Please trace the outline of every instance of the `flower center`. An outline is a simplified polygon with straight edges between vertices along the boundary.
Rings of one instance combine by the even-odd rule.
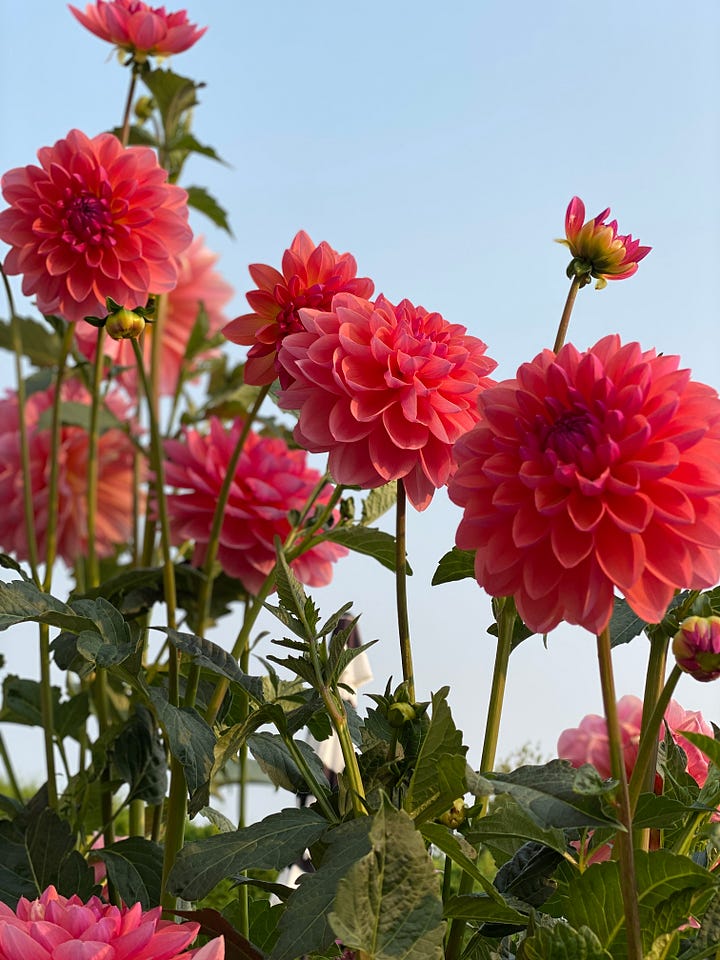
[[[568,411],[560,416],[551,426],[547,435],[545,443],[546,449],[554,452],[559,460],[568,463],[578,462],[582,454],[595,447],[598,440],[598,429],[587,411]]]
[[[84,193],[79,195],[73,195],[66,201],[63,219],[63,239],[78,252],[84,251],[88,245],[97,246],[111,241],[111,235],[113,223],[107,199],[97,197],[89,193]]]

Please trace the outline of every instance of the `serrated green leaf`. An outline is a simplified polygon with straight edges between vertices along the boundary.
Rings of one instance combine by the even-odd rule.
[[[312,793],[311,785],[307,784],[282,738],[277,734],[262,732],[248,736],[247,745],[252,754],[274,785],[295,793]],[[310,745],[303,741],[295,741],[295,746],[303,756],[310,769],[320,784],[330,790],[330,786],[319,758]]]
[[[431,582],[433,586],[469,578],[474,580],[475,574],[474,569],[475,551],[464,550],[454,547],[443,556],[439,562]]]
[[[361,523],[365,526],[370,525],[395,506],[397,499],[397,481],[391,481],[381,487],[371,489],[362,503]]]
[[[41,703],[42,692],[40,683],[35,681],[13,675],[9,675],[3,679],[3,703],[0,719],[7,722],[31,726],[43,726],[43,721]],[[60,697],[60,688],[53,686],[50,691],[54,710],[59,707]]]
[[[30,582],[31,578],[14,558],[4,553],[0,553],[0,567],[6,569],[10,569],[19,574],[25,582]]]
[[[119,775],[130,787],[128,799],[139,799],[153,806],[162,803],[167,789],[167,765],[165,751],[150,711],[138,703],[135,713],[128,719],[112,745],[112,758],[113,764]]]
[[[60,405],[59,413],[60,423],[66,426],[76,426],[86,431],[90,430],[91,404],[74,401],[63,401]],[[101,434],[113,429],[125,430],[125,424],[121,421],[106,407],[101,405],[98,411],[98,427]],[[52,421],[54,412],[52,407],[48,407],[38,418],[38,429],[51,429]]]
[[[304,589],[290,568],[285,558],[279,540],[276,543],[276,585],[278,596],[285,611],[298,621],[303,629],[298,634],[306,639],[313,639],[319,618],[317,609],[305,593]]]
[[[392,535],[376,528],[357,525],[355,526],[339,526],[324,533],[324,539],[342,545],[355,552],[372,557],[385,567],[394,572],[396,565],[396,541]],[[406,569],[407,575],[413,575],[410,566],[406,563]]]
[[[207,216],[215,225],[224,230],[232,237],[233,233],[230,227],[227,213],[210,193],[205,188],[196,186],[185,187],[188,194],[188,204],[195,209]]]
[[[200,667],[211,671],[241,686],[257,702],[263,702],[263,689],[262,678],[252,677],[242,671],[236,659],[217,644],[194,634],[182,632],[164,627],[155,627],[166,634],[171,643],[194,663]]]
[[[338,883],[334,906],[328,917],[332,929],[345,946],[365,952],[376,960],[442,960],[445,923],[442,918],[442,905],[434,866],[426,850],[421,836],[408,815],[386,802],[371,819],[369,837],[372,848],[370,852],[351,866]]]
[[[641,634],[648,624],[634,613],[625,599],[616,597],[614,601],[613,613],[609,625],[611,643],[613,647],[630,642],[635,637]]]
[[[26,843],[29,858],[37,884],[39,894],[51,885],[57,885],[61,861],[75,848],[75,837],[69,824],[58,816],[53,810],[45,809],[36,817],[31,818],[27,828]]]
[[[31,582],[25,581],[13,581],[9,583],[0,583],[0,632],[16,624],[29,621],[48,624],[75,633],[96,629],[93,621],[85,617],[77,615],[71,607],[42,591]]]
[[[435,822],[424,822],[419,828],[424,838],[458,865],[478,883],[487,895],[497,903],[505,905],[502,896],[487,877],[482,874],[475,863],[471,860],[457,836],[445,825]],[[466,848],[470,846],[467,842],[463,842]]]
[[[189,153],[197,153],[214,160],[228,167],[228,165],[218,154],[215,149],[207,145],[200,143],[191,133],[184,133],[178,138],[174,139],[172,143],[168,145],[170,149],[183,151]]]
[[[449,687],[442,687],[432,698],[432,710],[431,717],[409,785],[403,807],[418,825],[427,820],[431,820],[450,809],[454,801],[467,792],[466,769],[466,758],[467,748],[462,743],[462,732],[456,728],[447,701]]]
[[[528,917],[510,906],[486,895],[476,894],[460,894],[450,897],[444,906],[444,915],[446,919],[459,919],[481,923],[499,923],[525,926]]]
[[[54,367],[58,362],[61,349],[61,338],[42,324],[33,319],[25,317],[18,317],[17,321],[22,343],[22,354],[30,360],[33,365],[40,367]],[[11,323],[0,322],[0,348],[13,352],[15,348]]]
[[[586,927],[576,930],[564,921],[556,921],[552,924],[534,925],[533,929],[528,931],[528,935],[519,946],[517,956],[518,960],[581,960],[611,960],[611,954],[606,951],[593,931]]]
[[[29,859],[24,836],[15,824],[8,821],[0,821],[0,901],[15,909],[19,898],[24,896],[31,900],[38,896],[40,892],[37,887]]]
[[[159,845],[142,837],[130,837],[103,848],[93,850],[93,856],[105,863],[109,879],[124,902],[128,904],[141,903],[143,910],[148,910],[160,903],[163,857],[163,851]]]
[[[168,880],[168,888],[173,894],[192,901],[205,897],[221,880],[251,869],[280,869],[299,858],[305,849],[315,843],[328,829],[328,823],[321,815],[308,808],[291,808],[269,816],[262,821],[246,828],[188,843],[180,850]]]

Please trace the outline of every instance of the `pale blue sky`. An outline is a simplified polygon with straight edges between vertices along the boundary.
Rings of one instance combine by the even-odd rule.
[[[360,270],[394,301],[406,297],[446,316],[486,342],[503,378],[552,342],[567,288],[567,251],[552,242],[563,233],[565,207],[574,193],[584,198],[590,216],[610,205],[620,227],[654,248],[634,279],[580,294],[569,337],[582,349],[609,332],[682,356],[697,378],[720,387],[717,266],[720,259],[719,123],[720,6],[713,0],[689,3],[612,0],[593,10],[571,2],[447,2],[367,2],[361,5],[315,2],[190,3],[190,19],[210,29],[194,49],[171,60],[175,71],[207,82],[196,117],[196,137],[214,146],[231,167],[193,159],[183,183],[206,184],[230,213],[234,242],[198,217],[194,226],[222,256],[220,267],[236,289],[235,312],[243,312],[248,261],[276,263],[298,228],[356,255]],[[3,2],[0,46],[1,170],[35,161],[35,152],[77,126],[91,135],[120,122],[127,77],[106,45],[79,26],[61,1]],[[495,642],[483,632],[490,619],[488,600],[471,582],[429,588],[436,561],[452,544],[460,513],[441,490],[427,513],[409,518],[412,626],[420,696],[451,683],[451,707],[478,762]],[[529,740],[551,755],[560,731],[601,708],[592,636],[563,627],[550,636],[547,651],[535,636],[513,654],[499,752],[506,755]],[[354,598],[364,638],[382,638],[371,654],[378,689],[390,672],[399,679],[391,575],[364,558],[341,564],[333,586],[316,593],[324,613]],[[642,694],[645,649],[643,638],[617,652],[618,692]],[[720,689],[681,680],[679,702],[720,722]],[[17,633],[1,638],[13,670],[27,672],[13,651]],[[231,643],[234,625],[215,637]]]

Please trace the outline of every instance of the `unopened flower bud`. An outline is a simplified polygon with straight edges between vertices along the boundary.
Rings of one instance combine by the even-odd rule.
[[[142,122],[147,121],[152,115],[155,106],[155,102],[153,98],[148,96],[142,96],[135,102],[134,110],[136,117]]]
[[[133,339],[137,339],[141,334],[145,327],[145,320],[143,316],[122,306],[121,308],[113,312],[108,316],[105,327],[109,336],[114,340]]]
[[[720,677],[720,617],[716,616],[704,617],[692,616],[683,621],[678,632],[673,639],[672,649],[679,668],[701,682],[708,682]]]
[[[387,711],[387,718],[389,725],[397,729],[406,723],[415,719],[416,715],[415,708],[410,703],[402,702],[395,702],[390,705]]]
[[[466,818],[465,812],[466,808],[463,798],[456,799],[451,808],[440,816],[438,820],[451,829],[457,829],[463,823]]]

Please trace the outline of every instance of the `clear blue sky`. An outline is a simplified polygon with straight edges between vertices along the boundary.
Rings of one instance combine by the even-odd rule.
[[[207,82],[196,116],[195,136],[215,147],[231,166],[193,160],[183,184],[205,184],[228,210],[236,239],[232,241],[199,217],[194,226],[222,256],[220,267],[238,292],[233,308],[242,313],[249,261],[276,263],[298,228],[354,254],[360,267],[392,301],[405,297],[443,314],[486,342],[503,378],[552,342],[567,288],[567,251],[552,242],[563,233],[565,207],[574,193],[584,198],[590,216],[611,205],[620,227],[654,248],[634,279],[580,294],[569,336],[582,349],[610,331],[683,358],[698,379],[720,387],[717,266],[720,261],[719,127],[718,123],[720,6],[713,0],[681,5],[667,0],[610,1],[594,9],[567,2],[447,2],[369,0],[361,6],[326,2],[190,3],[189,17],[210,30],[194,49],[171,60],[174,71]],[[79,26],[59,0],[3,1],[0,49],[1,170],[35,161],[35,152],[77,126],[91,135],[120,122],[127,77],[106,45]],[[488,600],[471,582],[429,588],[436,561],[452,544],[460,513],[441,490],[427,513],[409,518],[412,626],[420,696],[449,682],[455,716],[478,762],[494,650]],[[601,708],[593,638],[574,628],[560,628],[547,641],[532,637],[512,656],[500,753],[508,754],[529,740],[550,756],[560,731]],[[324,613],[353,598],[365,639],[382,638],[371,654],[377,689],[399,671],[391,575],[362,557],[339,566],[334,585],[316,594]],[[646,645],[642,638],[617,652],[618,692],[642,694]],[[682,679],[676,698],[720,722],[720,688]],[[0,644],[16,672],[30,670],[16,653],[17,633],[8,632]],[[234,625],[214,638],[231,642]]]

